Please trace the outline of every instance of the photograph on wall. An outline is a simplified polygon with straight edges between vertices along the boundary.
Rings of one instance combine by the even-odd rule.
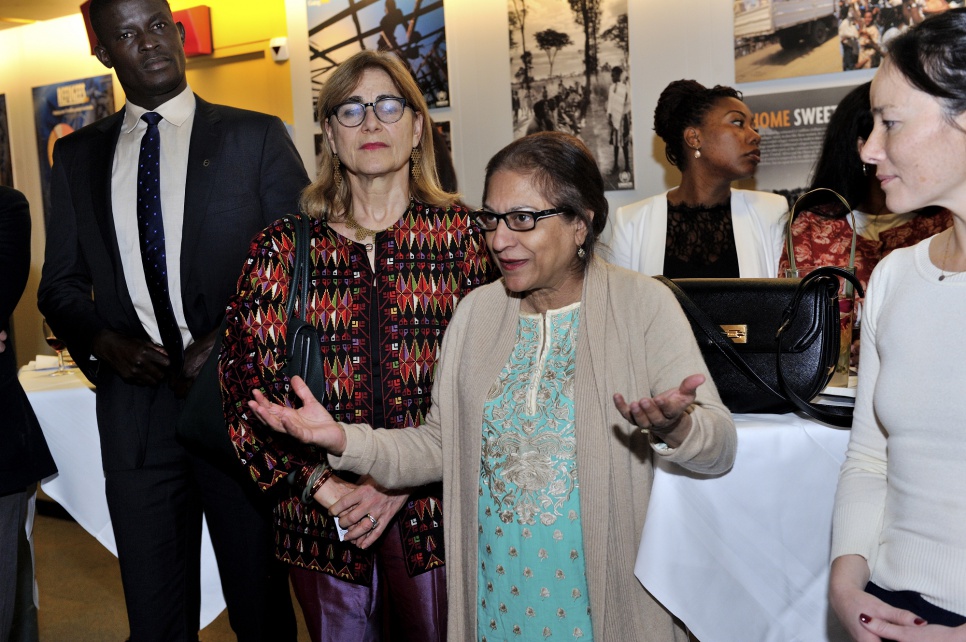
[[[873,68],[878,66],[887,50],[889,41],[930,15],[947,10],[950,4],[944,0],[734,0],[734,41],[736,82],[740,83]]]
[[[841,99],[853,89],[854,85],[779,93],[744,96],[744,101],[753,114],[754,122],[761,135],[761,159],[752,185],[741,185],[744,187],[773,192],[785,196],[791,206],[805,190],[810,181],[813,168],[819,156],[827,124]]]
[[[443,0],[306,0],[310,51],[310,72],[313,100],[313,113],[319,90],[328,75],[342,62],[361,50],[391,51],[397,54],[413,74],[430,108],[450,106]]]
[[[6,94],[0,94],[0,185],[9,187],[13,187],[13,173],[7,112],[6,103]]]
[[[112,74],[75,80],[33,88],[33,97],[39,161],[45,218],[50,216],[50,183],[53,148],[57,140],[114,112],[114,102]]]
[[[575,135],[584,141],[596,157],[608,190],[634,189],[633,144],[631,129],[631,100],[627,11],[627,0],[508,0],[513,124],[515,139],[539,131],[561,131]]]

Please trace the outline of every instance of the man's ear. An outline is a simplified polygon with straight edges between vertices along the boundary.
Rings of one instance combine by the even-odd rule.
[[[176,25],[179,32],[182,45],[184,45],[186,37],[186,32],[183,24],[179,20]]]
[[[95,46],[94,51],[95,56],[99,61],[103,65],[108,68],[113,68],[113,63],[109,54],[105,48],[99,44]]]

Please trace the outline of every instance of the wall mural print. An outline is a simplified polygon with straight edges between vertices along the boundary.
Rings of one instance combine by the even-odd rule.
[[[734,0],[734,42],[736,82],[741,83],[873,68],[878,67],[888,48],[889,41],[930,15],[948,10],[950,6],[948,0]]]
[[[328,74],[343,61],[361,50],[393,51],[404,61],[414,75],[430,108],[450,106],[443,0],[306,0],[307,9],[313,103],[317,100],[318,92]]]
[[[514,139],[538,131],[558,130],[576,135],[586,143],[597,159],[604,177],[606,189],[634,189],[634,184],[627,6],[627,0],[508,0]]]

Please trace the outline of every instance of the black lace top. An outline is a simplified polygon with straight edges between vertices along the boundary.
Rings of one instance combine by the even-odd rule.
[[[729,198],[726,202],[710,206],[701,205],[691,206],[684,204],[674,205],[668,203],[667,234],[663,275],[669,278],[738,278],[739,272]]]

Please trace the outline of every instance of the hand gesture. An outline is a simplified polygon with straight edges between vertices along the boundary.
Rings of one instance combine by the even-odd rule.
[[[654,433],[670,445],[675,447],[681,443],[690,431],[691,423],[688,409],[695,401],[697,388],[705,382],[705,375],[695,374],[685,378],[679,387],[668,390],[652,398],[646,397],[627,403],[621,393],[616,393],[613,398],[616,408],[627,421],[640,428]]]
[[[127,383],[138,385],[153,386],[161,382],[166,375],[171,362],[163,347],[146,340],[129,336],[110,330],[103,330],[97,334],[93,341],[92,352],[99,359],[106,361],[117,374]]]
[[[341,526],[348,529],[345,540],[354,542],[361,548],[367,548],[376,542],[410,495],[408,490],[388,490],[379,485],[370,476],[363,476],[358,481],[358,486],[352,491],[344,495],[329,508],[330,514],[338,517]]]
[[[299,409],[272,403],[258,390],[252,391],[253,399],[248,402],[249,406],[258,418],[266,425],[278,432],[286,433],[305,443],[317,445],[338,456],[344,452],[346,443],[345,432],[313,395],[310,389],[300,377],[296,376],[291,379],[292,388],[304,404]]]

